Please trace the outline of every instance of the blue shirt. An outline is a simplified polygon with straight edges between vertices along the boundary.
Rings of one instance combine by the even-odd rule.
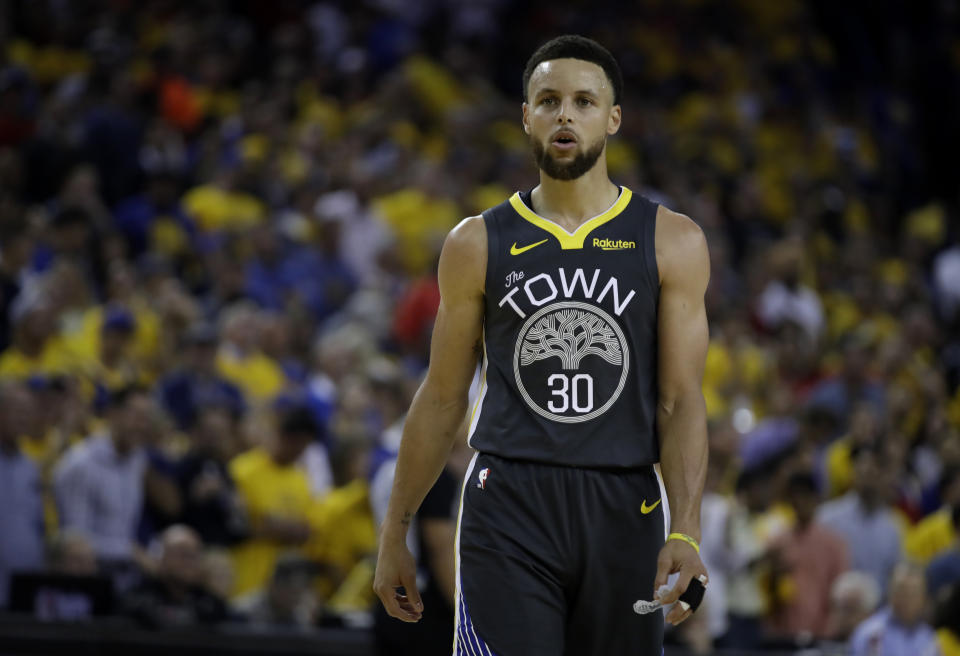
[[[936,557],[927,567],[926,576],[928,592],[931,597],[936,598],[940,589],[945,586],[950,586],[960,582],[960,548],[955,548]]]
[[[924,624],[919,624],[911,628],[898,624],[889,608],[883,608],[858,626],[850,640],[851,656],[939,656],[940,652],[937,643],[936,635],[932,628]]]
[[[36,466],[27,458],[18,452],[12,454],[0,450],[0,607],[7,606],[10,574],[19,570],[34,570],[43,566],[43,517],[40,476]]]
[[[90,540],[98,556],[104,560],[122,561],[130,558],[143,505],[143,479],[147,464],[145,452],[139,448],[123,456],[117,452],[109,435],[96,435],[88,438],[70,449],[59,462],[54,473],[54,484],[62,527],[76,530]]]
[[[886,591],[888,581],[895,566],[901,558],[901,537],[892,513],[887,507],[881,507],[871,513],[863,506],[855,491],[822,505],[817,515],[818,522],[831,529],[843,539],[847,546],[850,557],[851,569],[862,571],[872,575],[882,590]]]

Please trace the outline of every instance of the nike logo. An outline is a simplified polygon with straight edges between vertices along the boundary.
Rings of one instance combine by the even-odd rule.
[[[545,239],[538,242],[525,246],[517,248],[517,242],[514,242],[510,249],[510,254],[515,256],[525,252],[538,246],[548,241],[548,239]]]
[[[645,499],[644,500],[641,506],[641,513],[645,515],[651,513],[660,503],[662,499],[658,499],[654,504],[648,506]]]

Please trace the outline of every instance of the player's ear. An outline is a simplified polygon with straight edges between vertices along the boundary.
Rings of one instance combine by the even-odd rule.
[[[621,105],[613,105],[611,108],[608,120],[607,135],[615,135],[620,129],[622,114],[621,113]]]
[[[529,114],[529,104],[525,101],[522,105],[522,122],[525,133],[529,135],[531,131],[528,114]]]

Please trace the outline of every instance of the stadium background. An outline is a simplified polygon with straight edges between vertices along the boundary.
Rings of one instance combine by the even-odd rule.
[[[423,372],[438,292],[433,268],[445,233],[459,220],[537,182],[519,119],[521,66],[538,43],[563,32],[591,35],[613,51],[625,72],[623,130],[607,145],[612,179],[693,217],[707,233],[713,267],[707,302],[712,334],[704,385],[710,421],[711,462],[703,542],[713,581],[705,610],[669,637],[668,653],[712,653],[710,644],[788,650],[799,644],[841,654],[851,631],[894,591],[923,614],[915,628],[883,623],[881,634],[938,642],[944,654],[959,653],[960,503],[960,188],[955,157],[960,143],[960,3],[781,1],[510,2],[506,0],[149,2],[23,0],[0,2],[0,588],[16,569],[108,577],[118,589],[109,618],[44,624],[13,613],[0,618],[0,650],[48,654],[68,644],[145,653],[158,645],[191,653],[317,653],[368,653],[377,489],[370,476],[390,462],[403,412]],[[814,510],[832,533],[807,552],[790,552],[805,473],[815,481]],[[132,440],[123,458],[111,451],[105,429]]]

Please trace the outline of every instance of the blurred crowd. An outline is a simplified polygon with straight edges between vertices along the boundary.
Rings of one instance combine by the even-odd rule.
[[[415,644],[374,612],[373,579],[377,519],[384,513],[404,413],[426,367],[432,321],[440,298],[434,270],[443,236],[457,221],[536,184],[537,175],[520,122],[520,72],[530,51],[564,31],[590,35],[611,49],[625,71],[623,130],[607,144],[612,179],[695,219],[707,233],[713,266],[707,303],[712,335],[704,378],[712,451],[701,542],[711,578],[704,608],[667,638],[691,650],[810,647],[860,654],[960,654],[960,191],[954,162],[960,131],[960,4],[951,0],[931,3],[723,0],[623,3],[466,0],[56,2],[19,0],[0,5],[0,606],[61,620],[111,612],[155,628],[235,621],[300,630],[322,625],[377,626],[380,643]],[[438,609],[452,600],[452,534],[466,448],[458,447],[410,537]],[[449,649],[449,613],[427,628]]]

